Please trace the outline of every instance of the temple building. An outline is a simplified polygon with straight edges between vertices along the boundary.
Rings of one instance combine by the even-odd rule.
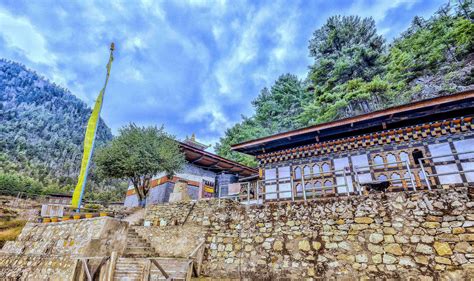
[[[375,185],[385,183],[389,191],[397,191],[442,188],[449,188],[455,186],[474,186],[474,125],[472,120],[474,113],[474,91],[467,91],[385,109],[366,114],[282,133],[233,145],[232,150],[256,156],[259,162],[260,179],[256,185],[242,184],[242,193],[246,193],[248,188],[249,196],[240,196],[246,199],[273,200],[304,200],[320,196],[334,196],[360,194]],[[259,187],[251,189],[250,185]]]
[[[242,177],[246,177],[257,174],[257,170],[219,156],[206,151],[205,150],[210,146],[197,142],[194,133],[191,138],[187,138],[183,141],[178,143],[185,156],[186,162],[183,169],[174,176],[170,178],[164,173],[156,175],[151,182],[151,187],[146,200],[146,205],[168,202],[171,194],[175,185],[178,181],[186,183],[187,187],[187,191],[191,199],[195,200],[205,198],[216,197],[220,190],[222,196],[226,196],[229,184],[235,183]],[[138,198],[135,192],[133,185],[128,188],[124,205],[128,207],[138,206]]]

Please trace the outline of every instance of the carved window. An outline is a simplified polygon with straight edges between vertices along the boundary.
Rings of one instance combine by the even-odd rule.
[[[385,174],[380,174],[377,178],[378,181],[387,181],[388,178],[387,177]]]
[[[307,182],[306,184],[305,182],[305,186],[306,194],[309,195],[313,192],[312,187],[313,189],[313,184],[311,182]]]
[[[325,173],[330,172],[330,165],[327,163],[323,163],[321,167],[322,168],[322,172]]]
[[[312,173],[311,168],[310,166],[306,165],[305,165],[303,169],[305,177],[310,175]]]
[[[401,153],[400,151],[399,158],[400,156],[400,161],[404,162],[406,162],[404,161],[409,162],[409,156],[407,152],[402,151]],[[401,163],[404,164],[406,163]]]
[[[419,159],[425,158],[424,157],[423,152],[417,149],[415,149],[414,151],[413,149],[412,156],[414,161],[416,165],[419,165]]]
[[[394,163],[398,161],[397,160],[394,154],[390,153],[389,153],[386,155],[387,163],[390,166],[395,166],[398,164]]]
[[[301,169],[300,167],[296,167],[294,170],[294,178],[297,179],[301,179]]]
[[[302,185],[298,183],[296,186],[296,192],[298,195],[302,195]]]
[[[320,181],[316,181],[314,185],[314,186],[316,190],[316,191],[320,191],[322,189],[322,185]]]
[[[401,179],[400,175],[398,173],[394,173],[391,175],[392,183],[393,185],[398,186],[402,186],[402,183],[400,179]]]
[[[382,157],[383,156],[377,155],[373,158],[374,165],[378,165],[374,168],[379,168],[383,167],[384,161]]]

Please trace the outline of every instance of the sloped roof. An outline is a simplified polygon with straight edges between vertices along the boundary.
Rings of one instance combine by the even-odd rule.
[[[433,98],[376,111],[352,117],[319,124],[299,129],[281,133],[236,144],[231,146],[232,150],[241,152],[252,155],[257,155],[268,152],[275,151],[280,149],[332,139],[387,129],[396,128],[405,125],[415,124],[418,122],[427,122],[444,119],[453,116],[460,116],[468,114],[474,114],[474,91],[470,90],[450,95]]]
[[[259,173],[257,169],[249,167],[228,159],[219,156],[203,150],[197,148],[191,145],[179,141],[180,148],[184,152],[186,160],[191,164],[216,172],[222,172],[233,173],[238,174],[245,177]]]

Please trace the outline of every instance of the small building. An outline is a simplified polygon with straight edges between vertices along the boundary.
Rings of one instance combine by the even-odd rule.
[[[474,91],[467,91],[385,109],[366,114],[282,133],[233,145],[232,150],[255,156],[258,160],[261,178],[256,189],[251,192],[261,200],[304,200],[321,196],[331,196],[359,194],[377,184],[386,183],[389,191],[396,191],[439,188],[448,188],[454,186],[474,186],[474,178]]]
[[[50,194],[46,195],[44,199],[42,200],[41,213],[40,213],[42,217],[62,217],[64,213],[64,209],[65,209],[71,205],[72,194],[62,194],[56,193],[58,194]]]
[[[192,138],[186,138],[183,142],[179,142],[180,148],[185,155],[186,163],[183,169],[174,176],[170,178],[164,173],[156,175],[151,182],[151,187],[148,193],[146,203],[147,205],[168,202],[176,182],[181,181],[186,182],[188,193],[192,199],[196,200],[206,198],[217,197],[220,190],[220,196],[226,196],[228,191],[228,185],[238,181],[239,177],[246,177],[257,174],[257,170],[219,156],[209,152],[205,151],[209,146],[197,142],[193,133]],[[128,188],[124,205],[128,207],[138,206],[138,198],[135,192],[133,185]]]

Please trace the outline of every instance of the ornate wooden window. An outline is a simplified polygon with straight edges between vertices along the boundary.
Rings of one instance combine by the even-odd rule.
[[[299,182],[296,186],[296,192],[298,196],[301,196],[302,194],[302,186]]]
[[[315,187],[313,194],[316,195],[320,195],[318,196],[322,195],[323,190],[322,189],[322,183],[320,181],[316,181],[314,184],[314,189]]]
[[[312,189],[313,188],[313,184],[311,182],[307,182],[306,184],[305,182],[305,187],[306,195],[307,197],[312,195],[314,196]]]
[[[402,187],[402,182],[400,180],[401,178],[399,174],[397,173],[392,173],[391,178],[392,179],[391,184],[392,185],[399,187]]]
[[[410,159],[409,161],[409,156],[407,152],[403,151],[399,153],[400,162],[401,161],[407,161],[409,164]],[[404,164],[403,162],[402,164]]]
[[[384,174],[380,174],[377,178],[378,181],[387,181],[388,177]]]
[[[333,192],[333,188],[332,185],[333,185],[332,181],[328,180],[327,179],[324,183],[324,189],[325,193],[332,192]]]
[[[294,170],[294,178],[297,179],[301,179],[301,169],[300,167],[296,167]]]
[[[310,175],[311,173],[312,175],[312,171],[311,166],[307,165],[305,165],[303,169],[303,170],[305,177]]]
[[[373,163],[379,166],[374,167],[377,168],[383,168],[382,164],[384,164],[384,160],[382,156],[377,154],[373,159]]]
[[[325,163],[322,164],[321,168],[323,173],[327,173],[330,172],[331,168],[330,170],[330,166],[329,164],[325,162]]]
[[[386,159],[388,166],[396,166],[397,164],[393,162],[397,162],[397,160],[394,154],[390,153],[389,152],[386,156]]]
[[[423,152],[418,149],[414,149],[416,150],[413,150],[412,155],[415,165],[419,165],[419,159],[423,158],[424,157]]]

